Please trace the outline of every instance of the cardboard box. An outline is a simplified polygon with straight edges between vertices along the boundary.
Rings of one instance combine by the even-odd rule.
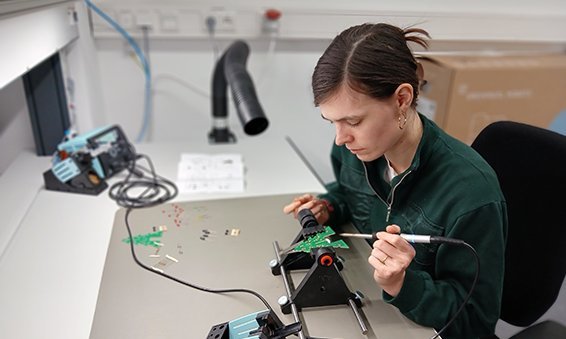
[[[425,82],[421,90],[418,107],[418,111],[428,116],[448,133],[470,145],[479,132],[490,123],[501,120],[512,120],[554,130],[566,135],[566,54],[554,55],[480,56],[427,56],[420,59],[424,69]]]

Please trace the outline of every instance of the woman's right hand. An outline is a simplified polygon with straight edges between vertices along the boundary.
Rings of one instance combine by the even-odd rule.
[[[296,219],[299,211],[303,209],[310,209],[314,215],[320,225],[324,225],[328,221],[330,216],[329,213],[328,206],[326,202],[310,194],[304,194],[304,195],[294,198],[292,202],[284,207],[282,211],[286,214],[293,214]]]

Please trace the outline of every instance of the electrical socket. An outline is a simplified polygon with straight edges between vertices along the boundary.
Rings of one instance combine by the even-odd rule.
[[[224,10],[212,10],[205,15],[204,25],[206,30],[208,31],[208,26],[206,22],[207,20],[211,19],[215,22],[214,29],[215,32],[225,33],[234,32],[236,31],[236,15],[234,11]]]
[[[145,26],[146,27],[153,28],[155,24],[154,21],[154,13],[148,10],[140,10],[135,12],[135,22],[137,27],[141,27]]]

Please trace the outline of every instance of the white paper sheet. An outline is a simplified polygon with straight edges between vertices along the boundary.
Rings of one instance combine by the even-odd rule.
[[[181,154],[181,160],[178,165],[178,171],[177,184],[180,193],[196,193],[219,192],[243,192],[245,187],[244,168],[243,160],[241,154],[216,154],[212,155],[208,154],[191,153]]]

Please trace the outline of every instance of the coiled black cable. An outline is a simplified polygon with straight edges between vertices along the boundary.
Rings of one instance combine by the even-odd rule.
[[[110,198],[116,201],[118,205],[127,208],[143,208],[155,206],[166,202],[174,198],[178,194],[178,190],[175,184],[171,181],[163,177],[156,174],[154,167],[149,157],[141,154],[137,154],[134,160],[129,163],[127,168],[128,173],[125,179],[115,183],[110,187],[109,192]],[[137,160],[144,158],[149,165],[149,169],[137,164]],[[150,177],[146,177],[143,172],[148,173]]]

